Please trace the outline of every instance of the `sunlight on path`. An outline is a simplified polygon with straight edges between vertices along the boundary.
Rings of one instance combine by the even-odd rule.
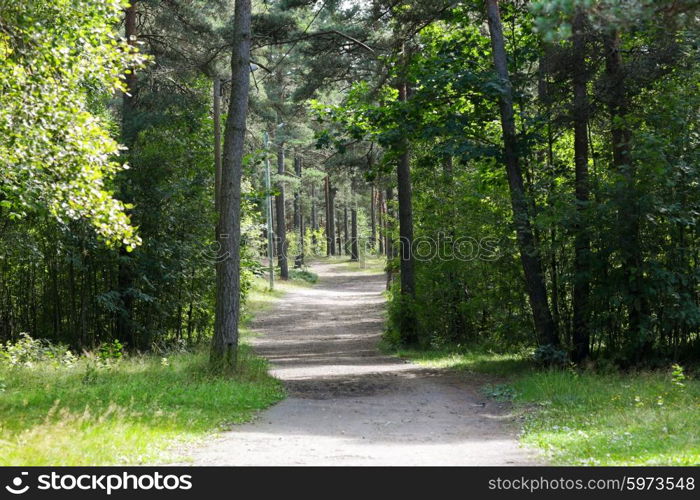
[[[288,398],[260,415],[254,423],[237,426],[206,445],[186,454],[195,464],[212,465],[514,465],[538,463],[535,454],[518,446],[510,418],[498,404],[484,399],[479,392],[479,383],[454,374],[441,373],[381,354],[376,347],[383,330],[384,275],[349,272],[342,265],[325,263],[314,266],[321,279],[315,287],[294,290],[254,322],[253,329],[260,334],[253,342],[257,352],[271,361],[273,374],[285,382],[289,394]]]

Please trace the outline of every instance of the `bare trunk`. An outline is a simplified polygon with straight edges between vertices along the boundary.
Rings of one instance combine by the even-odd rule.
[[[393,210],[390,210],[389,205],[393,199],[393,189],[390,187],[386,187],[386,198],[385,202],[387,207],[386,213],[385,230],[385,246],[386,256],[388,260],[393,259],[394,255],[394,251],[392,238],[393,224],[389,217],[394,217]]]
[[[343,211],[344,220],[344,224],[343,228],[344,234],[344,243],[343,248],[346,255],[351,255],[350,244],[350,240],[348,228],[348,208],[346,203]]]
[[[410,172],[410,160],[409,145],[407,139],[402,139],[400,147],[401,151],[397,167],[397,185],[399,212],[399,237],[400,278],[402,306],[401,321],[399,326],[401,341],[407,345],[416,344],[418,340],[418,332],[413,311],[413,300],[415,296],[415,284],[414,263],[412,251],[413,235],[412,190]],[[408,88],[405,81],[398,84],[399,100],[405,102],[408,98]]]
[[[300,239],[299,242],[299,252],[295,257],[295,262],[294,264],[295,268],[301,268],[304,263],[304,229],[302,208],[301,189],[302,165],[302,161],[301,157],[295,157],[295,174],[299,183],[299,187],[295,193],[294,208],[295,214],[295,227],[298,233]]]
[[[211,362],[214,367],[222,371],[230,373],[236,369],[238,349],[238,330],[240,307],[240,217],[241,181],[248,106],[251,38],[251,0],[236,0],[235,5],[231,66],[232,70],[231,95],[225,131],[221,184],[221,209],[219,213],[219,230],[218,241],[222,252],[216,264],[216,311],[214,336],[212,341]]]
[[[383,193],[381,189],[377,191],[378,205],[378,224],[379,228],[378,247],[378,255],[380,256],[384,254],[384,239],[382,234],[384,230],[385,221],[384,212],[384,206]]]
[[[330,246],[330,255],[336,255],[335,214],[335,197],[337,190],[337,188],[332,187],[329,178],[327,178],[328,194],[328,235]]]
[[[514,115],[512,86],[510,81],[499,9],[497,0],[486,0],[494,63],[503,91],[499,99],[504,146],[504,157],[510,192],[514,221],[529,300],[533,313],[535,327],[540,344],[559,345],[559,338],[551,314],[547,300],[547,294],[542,272],[541,258],[537,250],[528,211],[528,203],[525,196],[522,174],[517,151],[517,139]]]
[[[357,210],[353,207],[351,210],[351,230],[350,249],[351,261],[358,261],[359,259],[358,231],[357,222]]]
[[[325,226],[326,248],[326,255],[328,256],[332,255],[331,250],[332,239],[332,235],[330,231],[330,190],[329,179],[327,175],[324,180],[325,213]]]
[[[377,235],[376,212],[376,191],[373,183],[371,186],[370,199],[370,207],[371,229],[371,235],[370,246],[373,252],[375,248],[376,237]]]
[[[280,179],[278,183],[278,194],[275,199],[276,211],[277,235],[276,235],[278,258],[278,263],[280,270],[280,278],[286,280],[289,278],[287,252],[285,203],[285,189],[284,182]],[[280,144],[278,148],[277,162],[278,174],[285,175],[285,158],[284,145]]]

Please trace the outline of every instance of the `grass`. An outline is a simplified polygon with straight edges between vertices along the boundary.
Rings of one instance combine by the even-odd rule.
[[[119,360],[105,363],[92,356],[82,357],[70,363],[39,361],[29,366],[0,364],[0,466],[69,465],[99,465],[161,463],[176,459],[178,445],[200,441],[218,430],[248,421],[259,411],[282,399],[285,395],[281,384],[268,374],[266,361],[253,355],[249,347],[243,344],[240,350],[239,373],[234,379],[215,375],[208,370],[208,349],[169,355],[165,358],[153,355],[126,356]],[[309,286],[306,282],[278,282],[274,292],[268,292],[266,280],[256,279],[251,290],[241,331],[243,340],[250,335],[249,324],[252,317],[268,308],[287,291],[297,286]]]
[[[400,351],[399,355],[432,367],[498,375],[498,382],[484,387],[484,392],[491,397],[512,400],[516,411],[523,416],[522,443],[540,448],[553,464],[567,465],[699,465],[700,458],[700,381],[689,378],[683,381],[674,378],[670,371],[616,373],[598,373],[594,371],[558,370],[536,370],[526,353],[502,354],[476,348],[471,350],[449,351]]]
[[[215,430],[250,420],[255,413],[281,399],[284,394],[280,383],[268,375],[265,361],[252,355],[246,346],[242,346],[240,374],[234,379],[209,374],[207,368],[207,352],[184,353],[162,358],[154,356],[130,356],[110,364],[98,363],[95,359],[83,358],[69,366],[40,362],[30,366],[3,366],[0,371],[3,390],[0,394],[0,427],[1,443],[0,466],[136,464],[167,460],[166,450],[178,442],[191,442],[209,435]]]

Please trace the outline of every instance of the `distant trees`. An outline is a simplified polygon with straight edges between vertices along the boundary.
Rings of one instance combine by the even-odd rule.
[[[698,82],[697,47],[690,41],[698,32],[692,21],[698,10],[693,1],[620,4],[613,2],[496,2],[418,5],[393,10],[390,3],[377,0],[365,18],[376,34],[363,42],[381,51],[385,65],[377,65],[372,79],[355,84],[340,105],[316,104],[327,128],[321,142],[341,146],[351,140],[370,140],[381,147],[370,175],[382,179],[392,167],[410,165],[413,241],[431,249],[433,257],[414,262],[414,297],[409,305],[401,291],[407,284],[393,284],[390,306],[391,339],[400,343],[489,342],[538,345],[537,358],[547,363],[567,356],[579,363],[589,357],[607,357],[622,365],[690,355],[698,346],[700,303],[694,258],[697,195],[686,187],[697,179],[697,142],[693,137],[698,101],[685,82]],[[399,74],[401,45],[417,42],[421,49]],[[389,259],[388,271],[400,270],[403,281],[412,279],[403,259]],[[410,88],[394,90],[391,78],[401,74]],[[386,254],[392,251],[396,232],[387,231]],[[407,335],[406,317],[417,336]],[[400,29],[386,21],[391,13]],[[664,118],[675,135],[663,129]]]
[[[361,261],[365,251],[386,253],[389,292],[389,339],[423,346],[486,341],[495,345],[533,345],[541,361],[608,357],[620,365],[697,355],[700,321],[698,270],[698,93],[697,2],[681,0],[650,2],[543,0],[537,2],[377,0],[355,5],[339,2],[268,2],[262,11],[244,0],[236,2],[235,28],[230,23],[231,0],[152,2],[139,0],[125,10],[113,3],[78,0],[72,3],[4,2],[0,15],[0,339],[16,338],[20,331],[88,347],[119,336],[133,349],[153,349],[169,343],[195,343],[215,332],[211,359],[228,371],[234,366],[239,310],[265,247],[261,230],[267,194],[277,196],[275,217],[281,275],[289,275],[288,248],[300,267],[310,249]],[[272,137],[278,161],[271,194],[260,176],[264,131]],[[226,121],[223,153],[217,138],[222,119]]]

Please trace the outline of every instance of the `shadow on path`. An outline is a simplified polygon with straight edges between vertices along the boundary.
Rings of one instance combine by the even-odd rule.
[[[284,382],[290,397],[261,414],[255,422],[235,427],[204,446],[188,453],[196,465],[521,465],[539,463],[535,453],[518,447],[507,409],[480,396],[478,380],[425,368],[380,353],[376,347],[382,332],[384,308],[384,275],[348,271],[342,264],[323,263],[313,267],[321,279],[316,286],[291,291],[271,310],[254,320],[253,330],[261,334],[252,341],[256,352],[270,360],[273,374]]]

